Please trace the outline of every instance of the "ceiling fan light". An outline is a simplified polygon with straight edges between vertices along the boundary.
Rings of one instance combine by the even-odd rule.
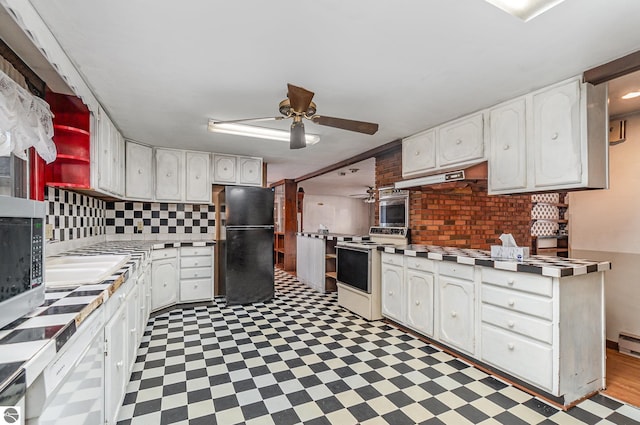
[[[290,149],[298,149],[306,147],[304,125],[301,121],[296,120],[291,124],[290,139]]]
[[[210,132],[257,138],[290,142],[290,135],[288,131],[247,125],[235,123],[222,123],[212,119],[208,120],[208,131]],[[310,134],[305,134],[305,142],[310,145],[319,142],[320,138],[319,136]]]
[[[621,98],[626,100],[638,97],[640,97],[640,91],[632,91],[622,96]]]
[[[516,17],[517,17],[526,22],[545,12],[563,2],[565,0],[485,0],[489,3]]]

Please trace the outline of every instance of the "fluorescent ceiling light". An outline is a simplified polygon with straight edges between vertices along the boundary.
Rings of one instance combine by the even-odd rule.
[[[208,129],[210,132],[214,132],[242,136],[289,142],[290,140],[290,132],[283,130],[266,128],[234,123],[217,123],[211,118],[208,123]],[[319,142],[320,138],[319,136],[310,134],[305,134],[306,143],[309,145]]]
[[[565,0],[484,0],[512,15],[521,19],[526,22],[554,7]]]
[[[638,97],[640,97],[640,91],[634,91],[630,92],[621,97],[623,99],[630,99]]]

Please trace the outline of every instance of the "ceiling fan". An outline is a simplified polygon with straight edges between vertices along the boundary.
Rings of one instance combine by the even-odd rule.
[[[291,84],[287,84],[287,98],[283,100],[279,103],[279,112],[283,115],[276,117],[256,118],[214,122],[213,125],[222,124],[230,124],[234,123],[279,120],[291,118],[294,120],[291,125],[290,138],[290,149],[297,149],[306,147],[305,132],[303,118],[311,121],[317,124],[372,135],[376,133],[378,129],[379,124],[318,115],[316,115],[316,105],[312,100],[315,93],[300,87]]]
[[[372,186],[368,186],[368,188],[364,194],[362,193],[353,194],[349,195],[351,197],[361,199],[366,203],[375,203],[376,200],[375,197],[376,190]]]

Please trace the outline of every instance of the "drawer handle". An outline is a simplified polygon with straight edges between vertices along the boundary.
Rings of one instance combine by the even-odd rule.
[[[415,267],[418,269],[422,268],[420,267],[422,266],[418,263],[414,265],[416,266]]]
[[[451,314],[452,319],[453,318],[457,317],[457,313],[455,311],[451,311],[450,316]]]
[[[513,343],[509,343],[508,342],[507,347],[510,351],[513,351],[515,347],[515,346]]]
[[[515,326],[515,322],[513,321],[508,321],[508,323],[507,323],[509,328],[513,328]]]
[[[194,261],[194,265],[197,266],[198,264],[197,260],[195,263]]]
[[[516,282],[515,281],[513,278],[509,278],[507,282],[509,286],[514,286],[512,285]]]
[[[508,302],[508,305],[511,307],[513,307],[515,303],[516,302],[512,299],[511,298]]]
[[[198,286],[196,283],[194,286],[194,289],[197,289],[198,287]]]
[[[416,300],[415,303],[416,306],[419,306],[420,304],[420,300]]]
[[[198,277],[198,273],[194,273],[194,277]]]

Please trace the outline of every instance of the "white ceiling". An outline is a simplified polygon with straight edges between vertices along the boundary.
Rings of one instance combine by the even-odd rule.
[[[141,1],[31,0],[125,137],[152,145],[265,157],[270,182],[304,175],[391,141],[582,72],[640,49],[640,35],[637,19],[640,14],[640,0],[569,0],[526,23],[481,0],[336,0],[312,1],[254,0],[232,1],[194,0],[179,2],[167,0]],[[287,143],[207,133],[207,119],[227,120],[278,115],[278,102],[286,97],[286,82],[313,90],[319,114],[380,123],[380,130],[373,137],[307,123],[307,132],[321,135],[321,143],[298,150],[289,150]],[[272,127],[287,128],[288,122],[276,122]]]

